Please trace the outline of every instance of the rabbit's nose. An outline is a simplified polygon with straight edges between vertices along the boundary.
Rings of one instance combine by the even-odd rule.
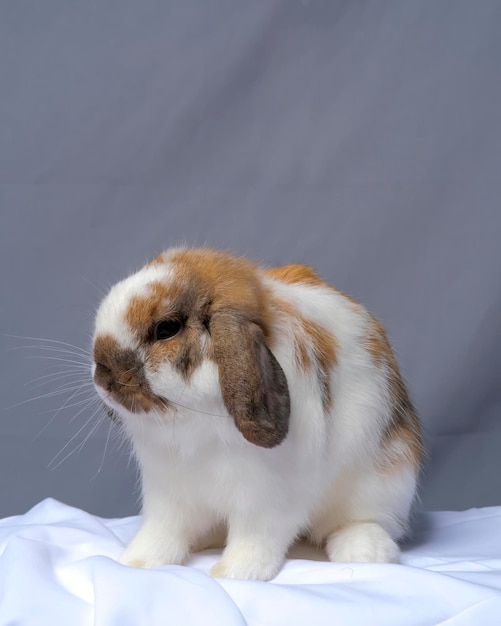
[[[111,370],[108,366],[98,362],[97,361],[95,365],[94,378],[94,382],[105,389],[109,390],[110,387],[113,380],[113,375]]]

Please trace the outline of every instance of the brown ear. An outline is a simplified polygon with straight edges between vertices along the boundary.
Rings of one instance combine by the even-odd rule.
[[[290,411],[290,399],[286,377],[280,365],[265,343],[262,329],[256,324],[230,313],[217,313],[212,316],[210,327],[214,348],[214,356],[219,372],[219,379],[225,406],[243,436],[250,442],[261,447],[270,448],[279,445],[286,436],[288,431]]]

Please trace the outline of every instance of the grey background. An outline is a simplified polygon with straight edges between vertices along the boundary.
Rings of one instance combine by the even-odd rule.
[[[184,242],[223,247],[271,263],[305,262],[374,311],[386,325],[425,427],[429,455],[421,491],[423,507],[441,509],[501,504],[501,292],[500,288],[501,104],[501,3],[497,0],[310,0],[198,0],[87,2],[1,2],[0,7],[0,204],[1,332],[0,515],[20,513],[48,495],[99,514],[117,516],[136,512],[136,474],[116,433],[105,446],[110,426],[104,420],[82,449],[51,469],[89,434],[97,419],[85,425],[92,413],[72,406],[54,414],[67,396],[53,396],[11,406],[58,388],[58,382],[39,387],[29,381],[70,363],[39,359],[41,351],[10,335],[50,338],[88,348],[94,313],[103,290],[167,246]]]

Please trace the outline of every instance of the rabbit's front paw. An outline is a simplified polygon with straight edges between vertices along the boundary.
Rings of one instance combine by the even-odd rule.
[[[181,564],[185,559],[188,553],[187,543],[183,537],[175,537],[161,529],[154,529],[143,526],[120,557],[119,562],[130,567],[151,569],[165,565]]]
[[[274,558],[267,552],[258,550],[249,546],[243,546],[238,549],[233,548],[230,554],[223,554],[222,558],[210,571],[211,576],[218,578],[227,578],[247,580],[253,580],[268,581],[275,577],[278,573],[282,563],[282,559]]]

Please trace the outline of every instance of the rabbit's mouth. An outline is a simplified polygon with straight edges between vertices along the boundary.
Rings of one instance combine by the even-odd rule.
[[[143,363],[136,353],[130,349],[124,348],[110,335],[96,337],[94,344],[94,359],[92,371],[93,380],[98,394],[107,406],[120,415],[124,413],[145,414],[155,411],[163,412],[170,407],[168,401],[152,392],[148,381],[145,375]]]
[[[166,399],[155,395],[139,386],[133,388],[111,385],[107,389],[95,381],[95,389],[105,405],[107,414],[115,421],[121,421],[121,413],[140,414],[147,414],[154,410],[164,412],[169,408],[169,403]]]

